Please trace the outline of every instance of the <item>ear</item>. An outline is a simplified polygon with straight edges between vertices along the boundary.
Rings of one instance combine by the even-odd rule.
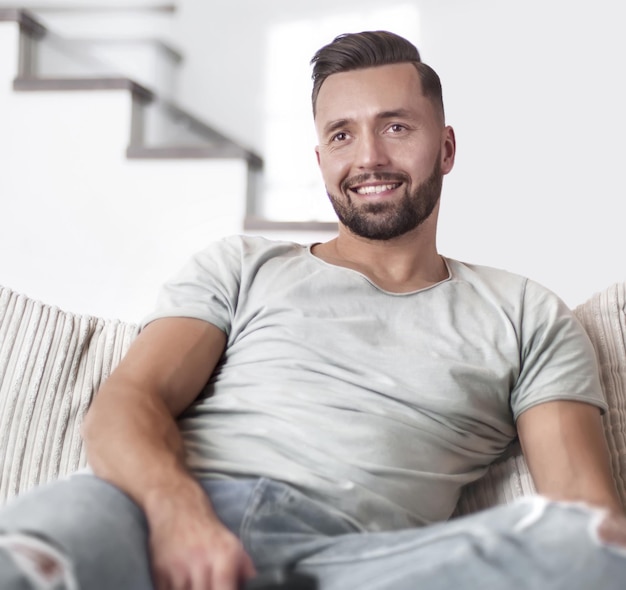
[[[315,146],[315,152],[318,165],[318,166],[320,165],[320,161],[319,146]]]
[[[453,169],[456,152],[456,142],[454,130],[451,126],[446,126],[442,132],[441,161],[441,170],[444,175],[449,173]]]

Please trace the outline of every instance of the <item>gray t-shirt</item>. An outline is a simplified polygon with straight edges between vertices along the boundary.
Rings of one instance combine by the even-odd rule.
[[[144,325],[160,317],[199,317],[227,333],[227,348],[204,392],[179,420],[189,466],[198,477],[240,477],[263,476],[290,483],[340,513],[361,530],[386,530],[426,524],[450,517],[462,486],[479,478],[516,436],[515,419],[529,407],[551,400],[580,400],[605,409],[593,349],[584,331],[565,304],[549,291],[528,279],[500,270],[445,259],[450,278],[428,288],[401,294],[386,292],[357,271],[329,264],[314,256],[308,246],[241,235],[216,242],[198,254],[162,289],[156,312],[144,319]]]

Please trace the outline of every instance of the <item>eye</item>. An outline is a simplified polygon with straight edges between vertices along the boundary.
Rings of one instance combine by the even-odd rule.
[[[343,132],[338,132],[340,133],[337,133],[331,137],[331,141],[336,142],[340,142],[345,141],[348,137],[347,133]]]
[[[407,129],[406,126],[396,123],[389,126],[388,131],[393,134],[395,133],[399,133],[404,131]]]

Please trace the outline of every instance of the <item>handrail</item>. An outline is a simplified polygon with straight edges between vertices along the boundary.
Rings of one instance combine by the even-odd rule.
[[[135,0],[136,4],[129,4],[128,0],[123,4],[112,4],[99,1],[89,5],[85,5],[85,0],[76,0],[76,3],[69,2],[61,3],[54,5],[44,4],[40,5],[34,4],[26,6],[22,6],[16,10],[28,10],[34,12],[48,13],[59,12],[133,12],[140,11],[149,12],[167,12],[172,13],[177,10],[176,4],[171,2],[160,3],[149,0],[142,2]]]
[[[45,90],[49,91],[80,90],[126,89],[132,92],[135,99],[133,128],[130,134],[129,157],[137,158],[160,157],[201,157],[242,158],[256,170],[263,166],[262,158],[253,151],[233,140],[219,130],[190,114],[174,103],[161,97],[152,89],[128,76],[118,73],[114,68],[85,52],[76,52],[73,44],[48,30],[30,11],[23,9],[0,9],[0,21],[16,21],[30,42],[22,44],[20,74],[14,81],[14,89],[21,91]],[[42,72],[42,59],[37,54],[37,44],[43,44],[67,61],[67,65],[48,66],[48,71]],[[154,124],[151,130],[149,122]],[[64,73],[64,68],[71,73]]]
[[[12,21],[17,22],[24,31],[37,38],[43,37],[46,33],[46,29],[35,17],[32,13],[24,9],[14,8],[0,8],[0,22],[5,21]]]

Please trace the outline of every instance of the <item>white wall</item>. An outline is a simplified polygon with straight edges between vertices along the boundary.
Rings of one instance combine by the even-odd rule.
[[[419,11],[419,27],[412,39],[419,47],[425,60],[436,68],[442,77],[448,120],[456,129],[458,144],[457,166],[445,182],[439,242],[442,253],[465,260],[504,267],[530,276],[556,291],[572,306],[611,283],[626,279],[622,257],[624,248],[620,202],[626,190],[621,163],[626,154],[621,140],[626,132],[626,86],[622,82],[626,37],[621,29],[626,10],[620,0],[414,0],[409,3]],[[347,31],[351,12],[358,23],[361,14],[381,7],[379,0],[295,2],[288,0],[215,0],[211,3],[181,0],[177,19],[178,41],[187,58],[181,77],[180,100],[246,142],[263,150],[268,106],[264,102],[267,36],[276,23],[328,22],[335,15],[339,33]],[[294,145],[310,129],[292,129]],[[408,2],[387,0],[385,7],[402,6]],[[291,70],[282,72],[286,79],[302,74]],[[298,188],[294,183],[289,198],[297,199]],[[308,64],[304,60],[300,65],[308,77]],[[381,25],[393,29],[393,22]]]
[[[432,2],[424,12],[425,22],[439,23],[439,27],[423,27],[425,53],[440,71],[444,81],[450,122],[456,126],[459,147],[458,164],[446,183],[440,237],[441,250],[454,256],[509,268],[532,277],[554,289],[571,305],[580,303],[592,293],[626,277],[622,255],[625,244],[620,202],[626,190],[626,183],[621,164],[626,154],[621,139],[626,131],[626,89],[622,81],[626,39],[620,29],[625,13],[622,3],[614,0],[501,2],[486,0],[469,2]]]

